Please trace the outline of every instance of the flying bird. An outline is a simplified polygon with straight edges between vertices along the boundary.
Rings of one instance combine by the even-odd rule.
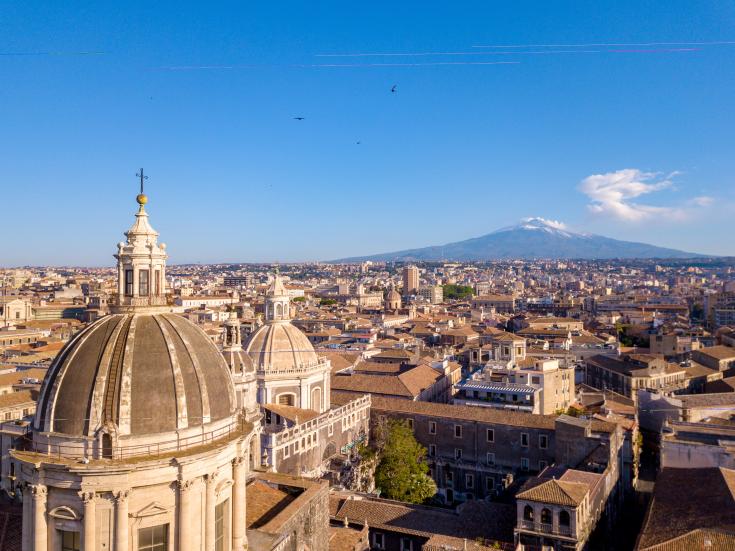
[[[293,117],[294,120],[300,120],[298,121],[304,120],[304,117]]]
[[[391,93],[395,93],[397,90],[397,85],[393,85],[391,88]]]

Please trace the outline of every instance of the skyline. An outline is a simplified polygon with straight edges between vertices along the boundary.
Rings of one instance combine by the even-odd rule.
[[[554,7],[528,2],[505,8],[477,3],[352,7],[336,4],[206,8],[190,5],[175,11],[166,6],[80,9],[48,3],[39,18],[39,7],[9,6],[4,11],[0,71],[12,85],[0,90],[0,112],[6,122],[0,143],[9,160],[1,178],[6,211],[0,265],[113,265],[114,246],[134,219],[138,167],[146,168],[151,223],[171,249],[171,263],[256,262],[325,260],[448,243],[483,235],[531,216],[557,220],[574,230],[712,255],[734,255],[728,224],[735,212],[735,162],[729,138],[735,113],[731,100],[735,87],[735,6],[674,2],[659,8],[625,1],[605,8],[562,4]]]

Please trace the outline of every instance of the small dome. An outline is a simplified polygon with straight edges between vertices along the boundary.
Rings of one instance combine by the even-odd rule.
[[[292,370],[303,370],[318,365],[320,361],[312,345],[304,333],[287,321],[266,324],[256,331],[249,339],[245,347],[245,351],[252,361],[257,370],[273,371]]]
[[[401,299],[400,295],[393,287],[389,293],[388,292],[387,300],[392,302],[393,301],[400,301]]]
[[[35,420],[36,430],[75,436],[94,436],[100,428],[113,424],[120,436],[156,434],[200,426],[232,416],[236,410],[234,386],[226,363],[218,349],[200,328],[181,316],[168,313],[155,314],[134,313],[105,316],[74,337],[55,359],[43,383]]]

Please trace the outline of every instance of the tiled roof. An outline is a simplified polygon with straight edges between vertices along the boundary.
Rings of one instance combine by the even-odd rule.
[[[696,529],[683,535],[659,544],[644,548],[639,546],[638,551],[690,551],[694,550],[715,551],[735,551],[735,532],[712,529]]]
[[[541,415],[509,410],[471,406],[403,400],[373,395],[371,403],[371,410],[388,414],[392,412],[413,415],[423,415],[431,417],[440,417],[450,419],[482,422],[485,423],[554,430],[556,415]],[[592,432],[614,432],[617,428],[615,424],[597,420],[592,420]]]
[[[579,505],[584,499],[589,490],[589,486],[585,484],[573,482],[568,482],[560,480],[543,480],[537,479],[532,482],[528,483],[523,490],[516,495],[516,499],[521,499],[543,503],[575,507]]]
[[[653,495],[646,520],[638,540],[638,550],[672,551],[682,549],[696,549],[692,547],[676,547],[672,540],[685,536],[698,529],[735,532],[735,470],[720,468],[683,469],[665,468],[658,474]],[[672,543],[672,547],[655,547],[668,542]],[[708,549],[728,549],[728,547],[713,547]]]
[[[38,391],[25,390],[16,392],[12,392],[0,395],[0,409],[29,403],[30,404],[35,405],[38,395]]]
[[[705,355],[713,358],[719,360],[724,360],[735,359],[735,348],[727,346],[721,345],[716,346],[703,348],[697,351],[698,354]]]
[[[383,395],[404,397],[413,399],[444,375],[423,363],[398,375],[383,375],[356,373],[349,375],[336,375],[332,377],[332,389],[354,392],[359,392]]]
[[[465,506],[458,512],[421,506],[416,506],[393,501],[369,498],[345,499],[345,496],[333,495],[330,498],[330,509],[337,511],[331,516],[340,520],[346,517],[352,522],[367,523],[369,527],[394,532],[429,538],[435,535],[473,539],[480,538],[488,538],[503,541],[513,541],[512,528],[515,518],[515,508],[511,505],[492,503],[475,503]]]

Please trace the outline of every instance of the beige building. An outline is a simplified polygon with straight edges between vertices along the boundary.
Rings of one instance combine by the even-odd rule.
[[[13,296],[4,296],[0,298],[0,327],[4,327],[25,322],[31,320],[33,315],[32,308],[30,301]]]
[[[403,268],[403,296],[410,296],[416,294],[419,289],[419,269],[415,266],[407,266]]]

